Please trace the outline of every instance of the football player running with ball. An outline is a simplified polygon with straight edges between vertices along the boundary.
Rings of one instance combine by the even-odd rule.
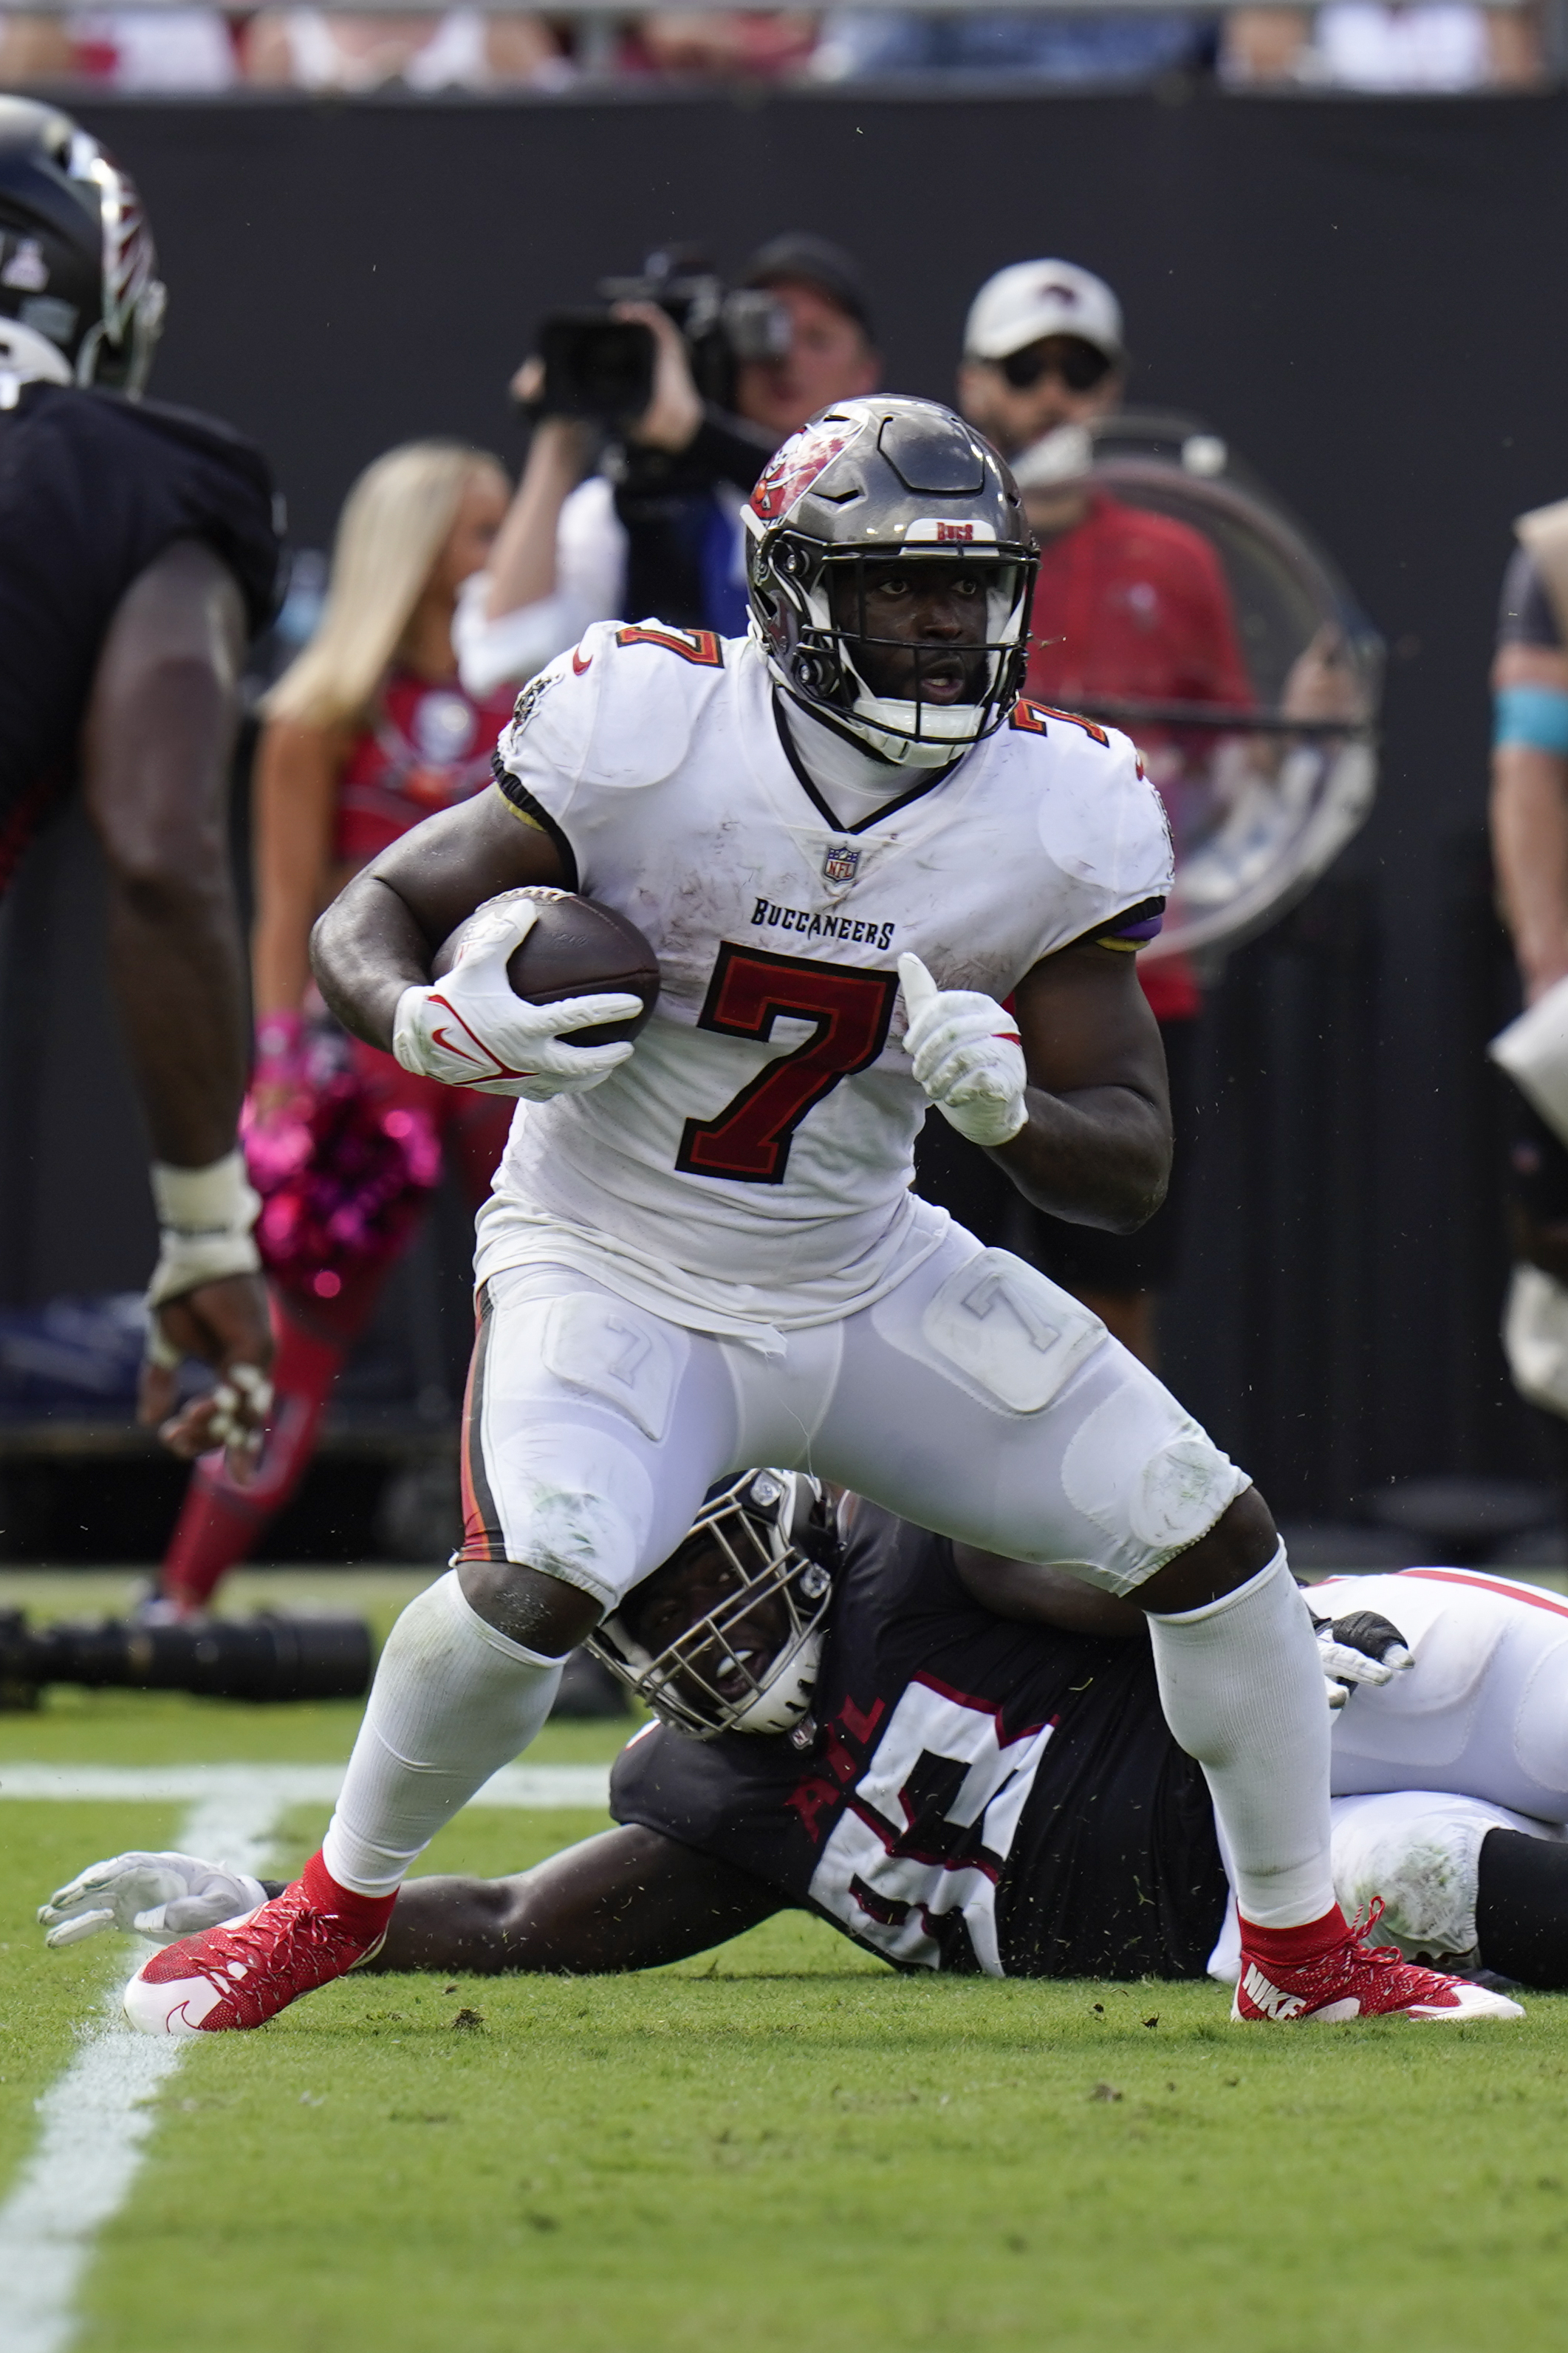
[[[961,1543],[1071,1574],[1147,1611],[1161,1701],[1176,1740],[1202,1764],[1228,1852],[1242,1924],[1241,2018],[1329,2021],[1395,2010],[1432,2020],[1512,2014],[1496,1996],[1458,1978],[1392,1966],[1351,1933],[1335,1898],[1330,1861],[1329,1734],[1314,1632],[1267,1509],[1247,1478],[1091,1314],[1018,1261],[980,1244],[909,1191],[913,1140],[930,1105],[998,1158],[1028,1198],[1058,1217],[1131,1230],[1163,1195],[1171,1140],[1159,1039],[1129,956],[1103,944],[1148,925],[1172,882],[1166,827],[1127,739],[1018,699],[1035,555],[1014,483],[989,444],[937,404],[872,396],[829,409],[779,450],[747,509],[752,630],[746,639],[605,622],[533,683],[498,753],[498,788],[415,829],[353,881],[317,927],[316,972],[345,1026],[426,1075],[471,1085],[477,1050],[522,1105],[478,1234],[479,1331],[464,1430],[468,1524],[456,1567],[409,1605],[387,1642],[332,1824],[300,1881],[245,1918],[167,1947],[130,1982],[127,2010],[149,2032],[250,2028],[375,1952],[405,1872],[436,1833],[545,1720],[564,1655],[676,1546],[715,1480],[757,1461],[809,1469]],[[430,987],[435,949],[481,902],[528,884],[583,891],[637,923],[658,954],[663,993],[637,1044],[576,1047],[574,1029],[631,1018],[637,999],[603,994],[538,1008],[512,994],[504,971],[537,906],[493,911],[493,945]]]

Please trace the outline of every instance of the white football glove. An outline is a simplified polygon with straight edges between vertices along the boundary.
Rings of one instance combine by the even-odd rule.
[[[905,1041],[917,1082],[955,1130],[979,1146],[996,1147],[1016,1135],[1026,1123],[1025,1058],[1013,1018],[996,1000],[978,991],[940,990],[921,960],[907,953],[897,960],[909,1017]]]
[[[534,1007],[516,996],[507,976],[507,962],[538,920],[538,903],[523,899],[490,909],[466,943],[450,972],[432,986],[407,987],[397,1003],[394,1039],[395,1058],[406,1071],[447,1083],[536,1103],[590,1090],[606,1079],[634,1050],[632,1041],[581,1047],[561,1042],[578,1029],[630,1019],[641,1010],[641,999],[626,993],[611,993],[567,998],[548,1007]]]
[[[1414,1655],[1398,1629],[1376,1612],[1359,1611],[1332,1621],[1313,1618],[1331,1713],[1343,1708],[1355,1683],[1379,1687],[1391,1682],[1394,1674],[1414,1666]]]
[[[132,1851],[90,1866],[38,1909],[37,1919],[48,1931],[45,1944],[53,1949],[71,1946],[113,1927],[138,1934],[162,1946],[251,1911],[266,1900],[266,1890],[252,1875],[180,1852]]]

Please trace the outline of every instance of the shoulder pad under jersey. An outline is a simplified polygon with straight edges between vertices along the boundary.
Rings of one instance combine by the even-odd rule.
[[[694,724],[736,649],[710,632],[677,629],[650,619],[634,626],[608,620],[590,627],[578,645],[554,661],[520,694],[512,723],[500,739],[499,766],[518,778],[546,807],[553,807],[563,783],[632,790],[659,782],[676,770],[688,754]]]
[[[1089,893],[1083,930],[1100,918],[1152,899],[1167,898],[1173,885],[1173,851],[1166,812],[1130,739],[1119,731],[1032,702],[1016,707],[1029,716],[1011,726],[1007,739],[1028,759],[1040,839],[1060,872]],[[1030,721],[1038,719],[1050,756],[1037,763],[1027,747],[1042,739]]]

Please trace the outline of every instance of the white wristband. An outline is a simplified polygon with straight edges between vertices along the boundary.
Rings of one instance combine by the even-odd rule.
[[[259,1208],[259,1198],[249,1185],[242,1153],[237,1147],[222,1158],[202,1168],[190,1168],[153,1162],[150,1176],[160,1228],[185,1235],[214,1234],[248,1234]]]
[[[205,1168],[191,1169],[153,1162],[150,1176],[160,1225],[160,1254],[146,1294],[150,1311],[208,1282],[258,1271],[261,1261],[250,1232],[261,1202],[247,1180],[242,1154],[237,1149]]]

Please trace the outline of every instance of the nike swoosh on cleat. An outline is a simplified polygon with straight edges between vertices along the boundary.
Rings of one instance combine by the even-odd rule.
[[[594,658],[591,654],[585,659],[582,658],[580,649],[573,650],[572,664],[574,674],[582,677],[592,666]]]

